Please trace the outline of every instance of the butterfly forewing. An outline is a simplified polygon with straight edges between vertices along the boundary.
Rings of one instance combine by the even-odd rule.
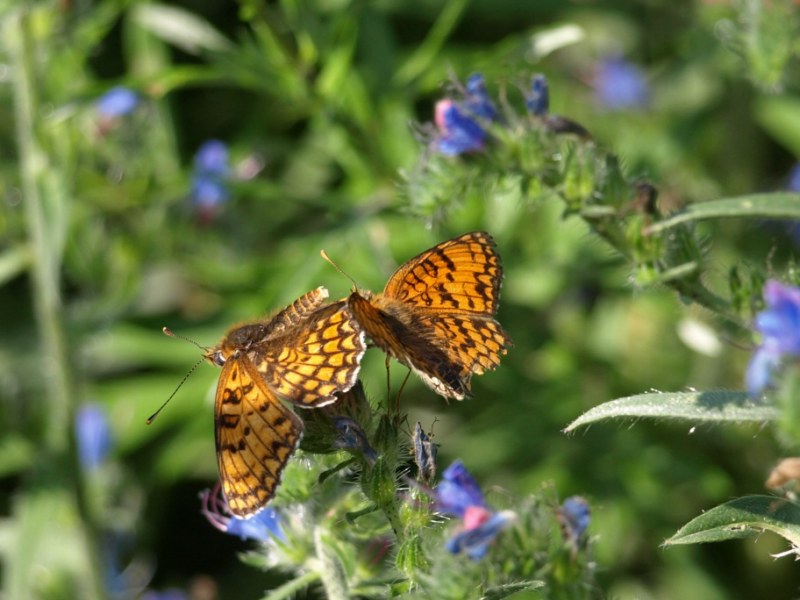
[[[253,515],[266,505],[273,496],[285,466],[301,439],[303,426],[299,418],[281,402],[261,380],[259,375],[246,356],[230,357],[224,366],[218,384],[215,407],[215,425],[218,466],[224,494],[232,513],[242,518]]]
[[[408,304],[434,310],[492,315],[496,312],[502,278],[502,264],[493,239],[485,232],[472,232],[442,243],[418,255],[399,268],[387,283],[383,295],[395,298]]]

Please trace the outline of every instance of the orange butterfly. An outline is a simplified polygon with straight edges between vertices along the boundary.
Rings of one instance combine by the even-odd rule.
[[[252,516],[266,505],[273,496],[288,460],[299,444],[303,431],[303,423],[296,414],[281,402],[280,397],[304,408],[324,406],[336,400],[335,393],[347,391],[355,385],[362,356],[366,348],[364,334],[351,315],[345,301],[322,305],[329,292],[321,287],[304,295],[271,319],[247,323],[233,327],[216,346],[205,351],[205,358],[222,368],[216,393],[215,410],[216,449],[222,489],[232,513],[240,517]]]
[[[487,232],[472,232],[441,243],[409,260],[392,275],[381,294],[355,290],[347,299],[351,312],[374,344],[415,372],[437,393],[447,398],[462,399],[470,394],[470,376],[494,369],[512,341],[494,317],[497,310],[502,276],[502,265],[494,241]]]

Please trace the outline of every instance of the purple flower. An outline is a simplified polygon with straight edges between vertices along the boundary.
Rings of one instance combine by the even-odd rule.
[[[444,99],[437,102],[435,109],[435,121],[440,133],[434,141],[434,146],[437,151],[448,156],[455,156],[463,153],[477,151],[483,149],[486,133],[478,123],[468,116],[451,99]]]
[[[530,93],[526,94],[525,103],[527,110],[535,116],[540,117],[546,116],[549,110],[549,90],[547,80],[543,74],[538,74],[533,77]]]
[[[588,504],[585,499],[579,496],[571,496],[564,501],[558,513],[559,520],[564,537],[573,548],[577,550],[578,546],[590,523],[590,509]]]
[[[479,73],[474,73],[467,78],[466,87],[466,96],[463,105],[464,109],[470,114],[489,121],[495,120],[497,113],[496,107],[489,97],[486,87],[483,75]]]
[[[594,78],[595,96],[597,102],[602,106],[610,110],[621,110],[644,107],[648,103],[649,89],[643,70],[619,56],[608,56],[597,65]]]
[[[271,507],[266,507],[251,517],[241,518],[233,515],[221,493],[221,489],[218,482],[213,490],[206,490],[201,493],[202,508],[201,512],[214,527],[226,533],[237,536],[244,540],[250,539],[264,543],[276,539],[285,543],[286,537],[281,527],[281,518],[279,513]]]
[[[121,86],[117,86],[108,91],[96,101],[95,105],[96,109],[101,116],[105,118],[113,118],[125,116],[133,111],[139,103],[139,97],[136,93],[129,89]]]
[[[785,355],[800,356],[800,289],[785,285],[775,280],[770,280],[765,285],[763,294],[768,308],[756,315],[755,329],[761,333],[762,341],[753,356],[747,369],[746,377],[748,390],[752,396],[756,396],[771,384],[772,375]]]
[[[100,467],[110,452],[113,445],[109,422],[103,409],[99,404],[85,404],[78,408],[75,417],[75,427],[77,447],[79,462],[84,471],[92,471]]]
[[[495,512],[487,507],[481,490],[477,483],[468,472],[461,461],[456,461],[443,472],[443,479],[435,490],[437,510],[451,514],[462,519],[462,528],[446,542],[446,549],[455,554],[465,552],[472,560],[478,560],[486,554],[490,545],[502,529],[506,527],[514,518],[514,514],[509,511]]]

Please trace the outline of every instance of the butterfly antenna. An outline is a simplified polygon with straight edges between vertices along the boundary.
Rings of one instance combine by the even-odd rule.
[[[146,424],[149,425],[153,422],[158,415],[175,395],[180,388],[199,365],[204,362],[205,358],[201,358],[189,371],[183,378],[172,393],[162,405],[146,420]]]
[[[355,280],[350,276],[333,261],[328,255],[324,249],[320,251],[320,256],[335,268],[335,269],[352,283],[354,291],[358,289],[358,286]]]
[[[165,407],[194,371],[205,359],[205,357],[203,357],[195,364],[183,378],[172,393],[162,405],[146,420],[146,424],[150,425]],[[165,335],[186,341],[196,346],[206,353],[207,349],[189,338],[175,333],[167,327],[163,327],[162,330]]]
[[[162,328],[162,332],[166,335],[173,338],[181,339],[190,343],[196,346],[205,352],[207,348],[202,346],[193,340],[185,336],[175,333],[166,326]]]

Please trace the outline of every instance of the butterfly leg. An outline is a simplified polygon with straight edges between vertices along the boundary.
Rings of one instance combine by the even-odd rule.
[[[387,354],[385,357],[386,381],[387,385],[387,409],[391,408],[389,404],[391,396],[390,368],[390,356]]]
[[[409,368],[403,381],[397,393],[395,401],[396,414],[399,418],[400,414],[400,399],[405,386],[410,377],[411,373],[411,369]]]

